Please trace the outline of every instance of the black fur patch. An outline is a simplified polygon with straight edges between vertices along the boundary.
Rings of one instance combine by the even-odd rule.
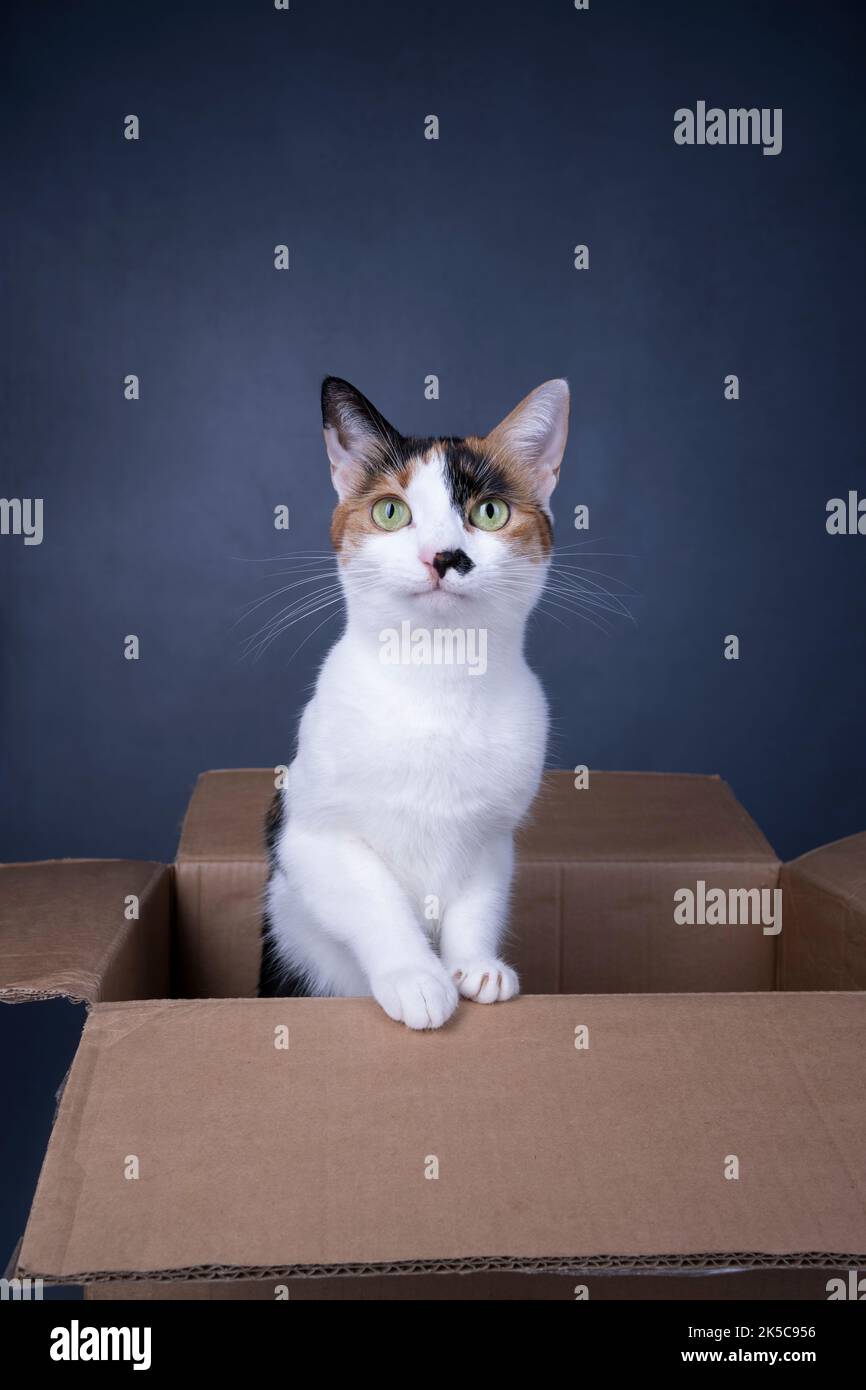
[[[437,437],[404,436],[397,431],[361,392],[340,378],[327,377],[322,385],[322,413],[324,426],[336,429],[345,445],[351,433],[362,443],[367,481],[376,477],[399,474],[416,458],[425,456],[432,448],[438,448],[444,456],[446,481],[452,501],[459,512],[464,515],[470,502],[479,497],[498,497],[510,503],[517,500],[507,473],[488,457],[470,446],[464,438],[451,436]]]
[[[307,997],[309,993],[301,979],[283,966],[270,946],[270,934],[271,926],[268,910],[264,907],[262,916],[260,969],[258,991],[258,997]],[[269,880],[278,869],[276,857],[278,841],[285,822],[285,805],[283,793],[277,790],[266,815],[265,824],[265,839],[270,869]]]
[[[282,792],[277,790],[267,811],[265,821],[265,839],[271,872],[276,866],[276,847],[285,822],[285,806]]]
[[[459,575],[464,575],[470,572],[474,567],[474,563],[461,549],[438,552],[431,563],[441,579],[452,567]]]
[[[514,490],[506,473],[489,458],[469,447],[463,439],[448,438],[439,442],[444,452],[446,478],[450,494],[456,508],[464,515],[473,499],[487,497],[497,497],[509,502],[515,501]]]

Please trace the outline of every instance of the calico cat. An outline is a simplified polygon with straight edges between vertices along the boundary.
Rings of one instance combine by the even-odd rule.
[[[260,994],[372,995],[390,1017],[414,1029],[439,1028],[455,1010],[460,996],[487,1005],[518,994],[518,976],[501,957],[512,872],[514,832],[536,795],[544,763],[548,718],[543,689],[524,659],[525,622],[544,589],[552,542],[551,494],[556,484],[567,437],[569,393],[564,379],[540,385],[485,437],[416,438],[401,435],[356,388],[330,376],[321,389],[324,433],[337,500],[331,531],[346,608],[346,629],[327,657],[300,723],[296,755],[267,822],[270,871],[266,894]],[[446,660],[449,640],[452,652],[485,650],[484,664]],[[394,633],[412,637],[395,661]]]

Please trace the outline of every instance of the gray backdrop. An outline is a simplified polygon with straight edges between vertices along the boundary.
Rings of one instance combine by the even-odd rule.
[[[590,506],[589,566],[632,587],[635,622],[535,624],[531,652],[552,699],[554,765],[721,772],[785,857],[866,827],[863,737],[866,536],[828,536],[826,500],[866,486],[862,433],[864,85],[856,77],[864,30],[861,4],[755,0],[724,4],[597,0],[582,14],[571,2],[397,4],[294,0],[290,10],[239,0],[229,3],[7,5],[8,323],[0,494],[44,499],[44,543],[2,536],[3,857],[118,856],[171,858],[190,784],[202,768],[280,763],[290,756],[297,715],[338,622],[298,627],[256,662],[243,657],[244,608],[281,582],[279,557],[326,548],[332,496],[320,433],[318,386],[326,372],[349,377],[407,432],[485,430],[540,380],[566,374],[573,388],[573,424],[556,505],[561,542],[574,543],[573,506]],[[783,151],[676,146],[673,111],[696,103],[783,108]],[[273,507],[290,505],[291,530],[274,531]],[[723,660],[723,638],[740,635],[740,661]],[[590,270],[573,269],[575,244],[590,246]],[[123,659],[123,638],[140,636],[140,661]],[[290,246],[290,270],[274,270],[275,244]],[[140,376],[140,400],[124,400],[125,374]],[[723,399],[726,374],[739,374],[740,400]],[[140,140],[123,139],[126,115],[139,115]],[[425,400],[424,378],[439,375],[440,400]],[[427,115],[440,117],[439,141],[423,138]]]

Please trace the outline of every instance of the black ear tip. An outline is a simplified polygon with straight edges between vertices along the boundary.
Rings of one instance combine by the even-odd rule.
[[[350,428],[372,435],[397,437],[397,432],[366,397],[353,384],[342,378],[330,376],[323,379],[321,397],[323,424],[325,428],[334,427],[341,433]]]
[[[323,422],[327,425],[332,418],[336,408],[340,402],[358,394],[353,386],[344,379],[334,376],[328,376],[323,379],[321,390],[321,403]]]

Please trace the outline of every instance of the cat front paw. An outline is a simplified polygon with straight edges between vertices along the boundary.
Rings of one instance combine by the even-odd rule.
[[[450,972],[461,995],[475,1002],[486,1004],[506,1001],[519,994],[519,981],[516,972],[502,961],[496,958],[489,958],[478,961],[450,963]]]
[[[444,970],[406,968],[381,974],[370,982],[374,997],[388,1016],[412,1029],[435,1029],[441,1027],[455,1011],[459,998],[456,985]]]

